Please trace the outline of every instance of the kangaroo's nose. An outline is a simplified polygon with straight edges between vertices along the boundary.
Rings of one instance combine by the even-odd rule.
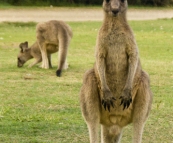
[[[119,11],[119,9],[114,9],[113,8],[112,13],[116,15]]]

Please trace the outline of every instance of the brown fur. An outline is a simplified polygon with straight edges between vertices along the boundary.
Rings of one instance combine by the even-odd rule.
[[[25,63],[29,60],[33,58],[36,60],[28,66],[31,67],[41,62],[42,61],[41,52],[39,47],[36,41],[29,49],[28,44],[28,42],[27,41],[23,43],[20,43],[19,48],[21,49],[18,55],[18,67],[22,67],[24,64]],[[51,62],[51,54],[52,54],[58,51],[58,47],[54,45],[48,45],[47,48],[48,57],[49,65],[50,69],[52,67]]]
[[[121,139],[121,135],[123,127],[127,126],[128,124],[133,123],[133,143],[141,143],[142,137],[143,128],[148,115],[151,108],[152,100],[152,94],[150,89],[150,85],[149,78],[146,72],[142,70],[139,58],[138,49],[133,33],[130,27],[127,22],[126,18],[127,0],[103,0],[103,7],[105,15],[103,23],[101,27],[97,38],[96,47],[96,62],[94,68],[86,72],[84,76],[83,83],[80,93],[80,102],[83,116],[87,124],[90,136],[90,143],[98,143],[98,127],[101,123],[101,143],[119,143]]]
[[[47,68],[51,67],[51,54],[56,52],[59,51],[59,66],[56,72],[57,77],[58,76],[61,76],[61,73],[62,69],[67,69],[68,67],[67,63],[66,62],[68,47],[70,43],[71,37],[72,39],[73,34],[70,28],[67,24],[62,21],[50,20],[52,21],[50,21],[43,23],[38,23],[36,27],[37,39],[37,41],[30,47],[32,48],[26,48],[28,44],[26,42],[20,44],[21,51],[19,55],[18,56],[18,65],[19,67],[23,65],[26,61],[32,58],[35,58],[36,60],[32,65],[31,63],[30,67],[42,61],[42,63],[41,67],[44,68],[49,69]]]

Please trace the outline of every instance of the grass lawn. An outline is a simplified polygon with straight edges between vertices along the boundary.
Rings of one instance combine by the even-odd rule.
[[[19,51],[18,45],[22,42],[28,41],[30,46],[35,40],[35,23],[29,22],[31,23],[0,23],[0,107],[0,142],[5,143],[89,143],[88,131],[85,123],[81,115],[79,104],[79,92],[82,82],[82,77],[85,71],[93,67],[94,60],[94,47],[98,30],[101,25],[101,22],[67,22],[73,28],[74,36],[71,42],[68,55],[69,69],[63,72],[61,77],[59,78],[54,75],[57,67],[57,54],[52,55],[52,60],[53,68],[48,70],[41,69],[37,66],[30,68],[26,67],[34,60],[29,61],[21,68],[17,68],[17,55]],[[143,139],[143,143],[173,143],[173,59],[173,19],[161,19],[163,20],[147,21],[131,21],[129,22],[134,31],[139,48],[143,69],[149,73],[151,81],[151,88],[154,94],[154,99],[151,113],[144,128]],[[132,128],[131,125],[124,129],[122,140],[122,143],[131,143],[132,137]]]

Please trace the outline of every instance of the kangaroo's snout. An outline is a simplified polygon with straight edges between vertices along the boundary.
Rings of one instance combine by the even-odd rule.
[[[18,57],[17,60],[17,67],[22,67],[25,62],[23,61]]]
[[[113,9],[112,12],[114,15],[117,15],[119,11],[119,9]]]
[[[111,5],[109,6],[111,6],[111,10],[114,15],[117,15],[120,11],[120,2],[118,1],[111,1]]]
[[[127,8],[128,5],[127,0],[104,0],[102,6],[104,10],[105,14],[106,14],[113,17],[120,17],[118,16],[123,14],[123,16],[126,12]]]

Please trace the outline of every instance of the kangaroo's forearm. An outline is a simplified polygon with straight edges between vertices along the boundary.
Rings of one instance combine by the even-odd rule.
[[[101,84],[101,90],[104,91],[109,88],[108,87],[108,86],[106,82],[105,71],[105,59],[101,57],[100,57],[96,59],[96,63],[97,69],[99,76]]]
[[[132,89],[132,85],[134,80],[135,75],[138,63],[138,58],[136,53],[132,55],[129,57],[128,64],[129,62],[128,73],[126,83],[124,89]]]

